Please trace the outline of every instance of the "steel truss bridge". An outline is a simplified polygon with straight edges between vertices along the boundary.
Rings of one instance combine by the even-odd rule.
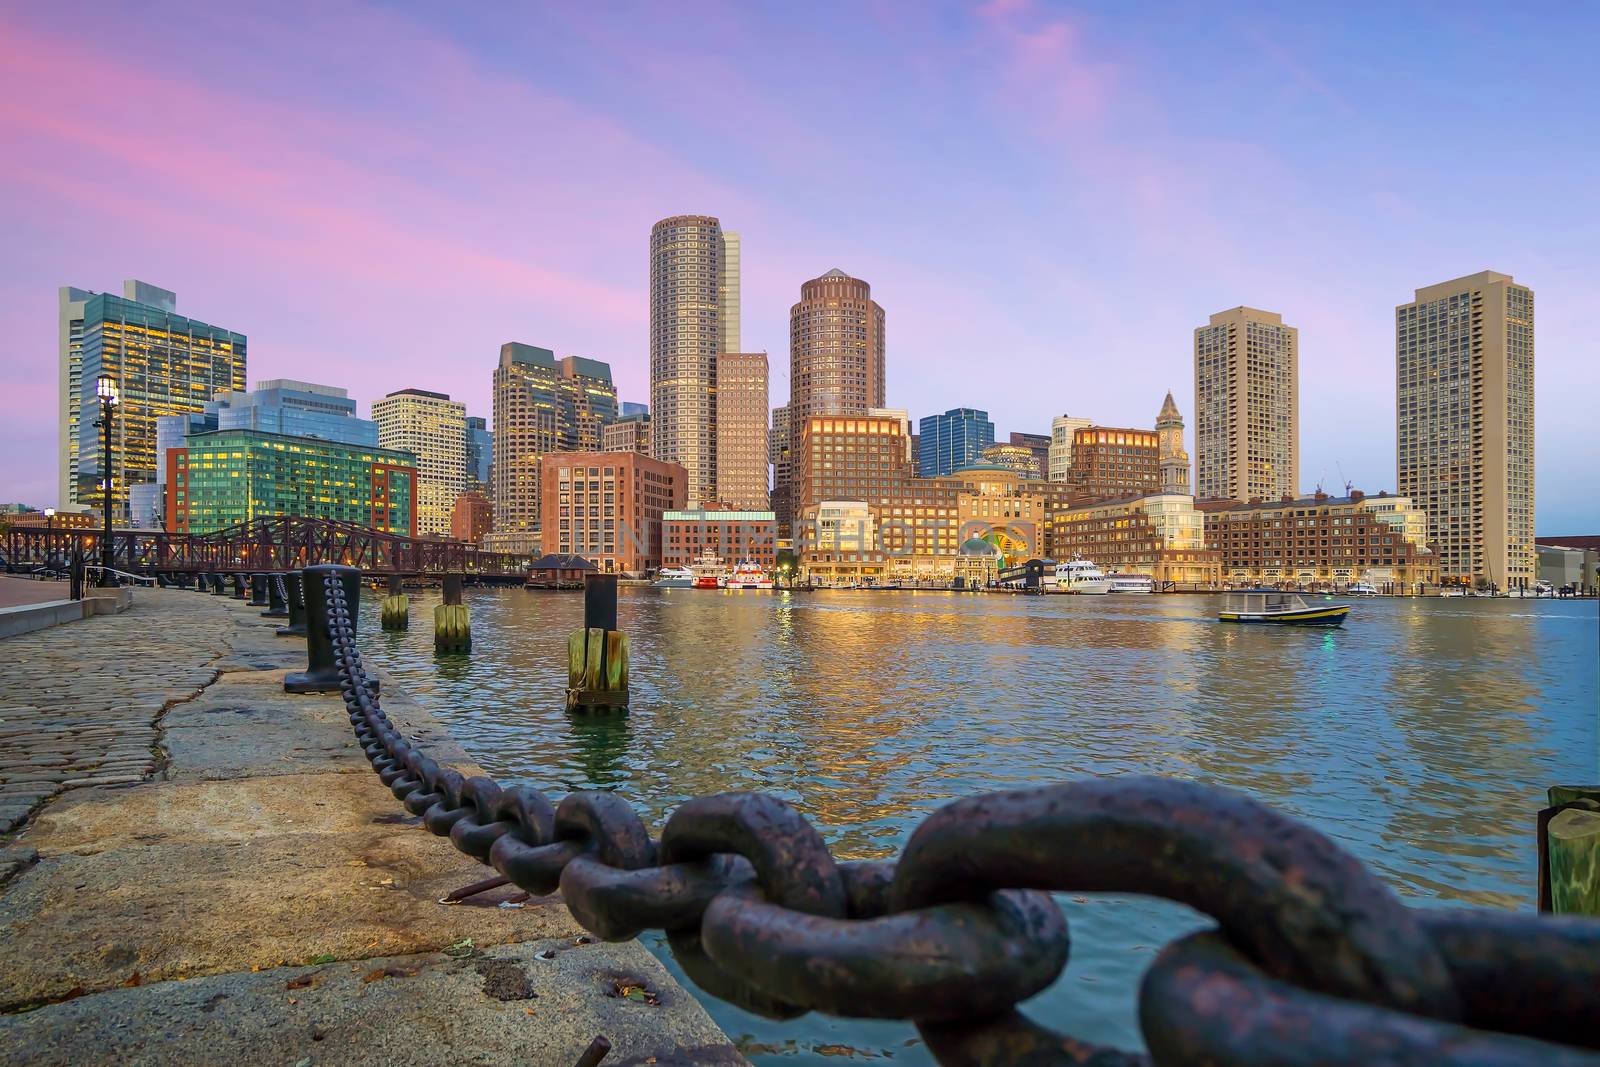
[[[345,564],[373,576],[422,577],[456,575],[502,581],[524,579],[531,561],[529,556],[485,551],[460,540],[402,537],[338,521],[286,516],[263,518],[207,534],[187,534],[162,531],[112,530],[113,568],[137,574],[227,573],[295,570],[313,564]],[[8,568],[60,565],[80,552],[87,562],[99,563],[103,531],[12,526],[0,539],[0,555]]]

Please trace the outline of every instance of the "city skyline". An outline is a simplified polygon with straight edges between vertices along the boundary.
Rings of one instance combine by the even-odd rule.
[[[642,234],[658,219],[689,211],[714,215],[741,234],[742,346],[782,353],[795,287],[834,266],[868,280],[895,323],[886,402],[918,418],[963,405],[988,409],[998,431],[1044,432],[1066,410],[1105,425],[1147,425],[1151,393],[1192,394],[1192,327],[1222,307],[1269,307],[1300,329],[1300,491],[1354,483],[1396,492],[1393,311],[1420,288],[1487,269],[1512,275],[1539,293],[1537,532],[1570,533],[1596,526],[1600,511],[1586,487],[1587,403],[1600,379],[1587,326],[1597,309],[1594,191],[1579,185],[1597,150],[1561,132],[1595,95],[1576,61],[1578,32],[1534,32],[1513,13],[1493,38],[1414,12],[1398,12],[1394,37],[1429,33],[1441,58],[1392,75],[1347,60],[1397,55],[1403,46],[1352,23],[1237,17],[1264,47],[1228,80],[1208,82],[1198,56],[1227,29],[1178,15],[1158,27],[1046,5],[991,3],[933,23],[874,24],[912,47],[874,75],[859,44],[831,56],[836,84],[816,87],[800,75],[834,17],[809,30],[777,13],[734,11],[714,21],[714,52],[782,31],[794,47],[761,82],[712,77],[688,90],[694,104],[728,93],[717,115],[651,94],[673,74],[659,65],[622,78],[611,65],[638,58],[654,34],[670,49],[681,33],[647,12],[587,76],[559,59],[537,74],[508,62],[516,41],[595,42],[602,29],[577,13],[541,12],[511,26],[498,46],[470,14],[444,34],[426,15],[343,7],[307,13],[318,37],[246,15],[169,5],[148,22],[99,16],[69,34],[59,13],[0,13],[1,78],[11,100],[50,98],[50,111],[3,110],[2,217],[14,240],[0,275],[0,393],[4,398],[2,498],[52,505],[56,478],[52,312],[57,286],[149,277],[183,294],[183,308],[250,335],[252,375],[335,382],[369,403],[402,386],[439,390],[487,413],[489,371],[502,341],[526,336],[613,366],[620,397],[648,397],[648,287]],[[1518,161],[1457,160],[1456,137],[1394,112],[1405,95],[1454,108],[1468,132],[1518,124]],[[177,44],[238,36],[252,46],[229,58],[196,53],[180,71],[137,58],[147,37]],[[874,92],[892,122],[867,146],[828,119],[851,92]],[[216,143],[195,166],[150,149],[173,121],[206,132]],[[291,84],[336,45],[398,57]],[[1462,227],[1458,216],[1512,176],[1523,208]],[[1195,149],[1244,149],[1250,172],[1221,181],[1192,166]],[[505,181],[539,148],[573,159],[565,177]],[[731,126],[753,140],[748,150],[705,164],[704,141]],[[1509,35],[1519,41],[1527,69],[1499,75],[1487,59]],[[803,155],[844,160],[802,182],[781,173]],[[789,396],[785,360],[773,359],[772,403]],[[422,98],[407,67],[452,90]],[[801,90],[822,94],[815,111],[782,106]],[[489,129],[512,117],[526,132],[494,142]],[[971,67],[946,85],[940,73],[955,55]],[[1226,133],[1207,129],[1206,113],[1230,116]],[[1542,151],[1561,166],[1522,167]]]

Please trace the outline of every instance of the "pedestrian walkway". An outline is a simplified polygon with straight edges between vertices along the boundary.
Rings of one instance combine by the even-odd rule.
[[[37,780],[58,794],[13,791],[37,806],[20,830],[0,838],[0,945],[0,1065],[161,1064],[573,1064],[594,1036],[605,1035],[615,1048],[607,1063],[742,1063],[741,1057],[700,1006],[639,943],[598,944],[574,922],[557,895],[498,908],[514,894],[500,890],[474,905],[440,906],[439,896],[493,873],[423,830],[370,771],[337,695],[289,696],[281,690],[285,667],[305,667],[304,640],[274,637],[275,623],[241,601],[176,590],[139,590],[131,611],[7,640],[0,706],[7,754],[19,739],[28,753],[10,763],[5,786]],[[383,698],[389,718],[435,758],[468,774],[482,773],[427,712],[385,681]]]

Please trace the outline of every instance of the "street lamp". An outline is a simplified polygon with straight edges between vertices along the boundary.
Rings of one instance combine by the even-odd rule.
[[[96,380],[96,392],[101,408],[101,417],[94,425],[102,429],[104,437],[102,471],[103,487],[104,535],[101,553],[102,560],[101,587],[108,587],[115,584],[112,572],[113,560],[112,537],[112,415],[119,398],[116,380],[107,374],[100,374]]]

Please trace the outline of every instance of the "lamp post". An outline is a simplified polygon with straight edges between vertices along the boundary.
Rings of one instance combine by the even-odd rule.
[[[110,375],[100,374],[96,381],[96,392],[101,408],[101,415],[95,426],[102,429],[104,437],[102,469],[103,489],[104,530],[101,552],[102,571],[99,584],[104,588],[115,584],[112,572],[113,560],[112,533],[112,416],[119,399],[116,381]]]

